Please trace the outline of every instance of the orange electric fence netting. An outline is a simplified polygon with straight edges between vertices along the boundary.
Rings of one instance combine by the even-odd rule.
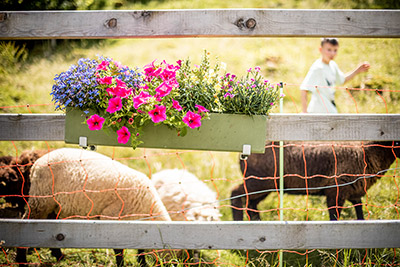
[[[399,199],[400,193],[397,157],[400,153],[400,145],[396,140],[387,142],[288,142],[284,144],[284,192],[284,220],[351,220],[362,217],[366,219],[399,219]],[[247,160],[239,161],[238,153],[160,150],[98,147],[98,153],[107,155],[115,162],[124,164],[144,174],[151,179],[157,172],[167,169],[183,169],[191,172],[214,193],[212,199],[200,200],[194,206],[190,205],[193,196],[189,186],[199,188],[196,181],[190,180],[185,186],[179,181],[169,185],[183,197],[172,199],[179,208],[167,209],[171,218],[180,216],[181,220],[222,220],[243,219],[280,220],[279,173],[279,142],[266,143],[266,154],[251,154]],[[28,218],[37,212],[30,202],[47,200],[57,207],[55,217],[61,219],[159,220],[162,214],[154,211],[155,204],[148,206],[146,212],[137,213],[129,209],[132,202],[125,195],[149,190],[146,186],[124,186],[122,176],[116,173],[111,186],[100,181],[94,186],[87,181],[97,179],[86,163],[90,161],[102,164],[98,159],[84,159],[52,161],[42,165],[50,174],[51,181],[45,195],[29,191],[31,166],[41,156],[66,145],[56,142],[38,142],[34,145],[14,142],[2,142],[2,156],[0,160],[0,199],[0,217],[7,218]],[[335,250],[284,250],[284,262],[288,265],[341,266],[350,259],[350,266],[400,266],[400,260],[397,249]],[[230,251],[211,250],[198,252],[184,251],[178,260],[184,266],[204,265],[209,266],[259,266],[276,265],[279,260],[279,250]],[[63,249],[64,257],[58,264],[47,250],[35,249],[29,258],[32,265],[50,264],[110,266],[114,261],[114,251],[102,249]],[[379,102],[375,112],[394,112],[391,106],[396,100],[392,94],[400,90],[339,88],[344,99],[340,104],[350,106],[341,108],[349,112],[363,113],[362,107],[365,103],[358,99],[358,94],[367,93],[371,102]],[[72,190],[57,186],[57,171],[61,166],[81,165],[84,178],[82,184]],[[285,108],[293,112],[302,112],[298,101],[299,85],[284,83]],[[98,207],[97,195],[103,199],[112,196],[118,204],[116,209],[104,215]],[[15,249],[2,247],[0,266],[14,266]],[[124,255],[128,264],[135,264],[139,251],[127,250]],[[51,104],[0,107],[10,113],[15,108],[26,108],[28,113],[32,113],[30,108]],[[147,258],[155,266],[162,266],[167,261],[153,256]],[[221,216],[200,217],[210,209],[219,212]],[[76,209],[64,206],[63,197],[69,199]],[[144,255],[152,256],[164,250],[144,251]],[[33,147],[38,154],[24,154]],[[73,203],[75,199],[85,199],[85,202]],[[192,218],[191,212],[198,214]],[[160,186],[156,185],[156,190],[160,190]]]

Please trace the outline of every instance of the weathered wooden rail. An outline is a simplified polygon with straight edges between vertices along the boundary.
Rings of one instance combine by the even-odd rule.
[[[8,220],[0,219],[0,235],[4,246],[12,247],[17,246],[40,247],[81,248],[137,248],[160,249],[170,248],[181,249],[310,249],[371,248],[400,247],[400,221],[389,220],[383,221],[342,221],[334,222],[326,221],[302,222],[296,221],[276,222],[155,222],[122,221],[54,220]]]
[[[270,114],[267,124],[267,133],[266,140],[299,141],[310,141],[314,140],[325,141],[335,140],[336,141],[387,141],[400,139],[400,114]],[[0,140],[7,141],[64,141],[65,114],[0,114]]]
[[[215,9],[213,10],[168,10],[146,11],[15,11],[0,11],[0,39],[42,39],[99,38],[151,38],[174,37],[265,37],[269,36],[280,37],[310,37],[331,36],[354,37],[385,37],[398,38],[400,34],[400,12],[396,10],[298,10],[276,9]]]
[[[145,38],[222,37],[320,37],[325,36],[371,38],[400,38],[400,10],[293,10],[271,9],[218,9],[214,10],[110,11],[0,11],[0,40],[39,39]],[[2,246],[66,247],[139,248],[256,249],[361,248],[400,247],[400,220],[367,221],[311,222],[215,222],[210,223],[164,222],[81,221],[16,220],[0,220],[0,239]],[[311,114],[271,114],[268,124],[269,130],[265,140],[400,140],[400,114],[321,115]],[[0,114],[0,140],[64,140],[64,114]]]

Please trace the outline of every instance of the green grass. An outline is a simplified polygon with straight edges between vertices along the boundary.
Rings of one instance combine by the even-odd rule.
[[[285,112],[295,112],[300,109],[300,94],[298,87],[313,61],[319,57],[318,49],[319,38],[196,38],[176,39],[107,40],[96,43],[72,43],[68,46],[63,44],[45,52],[36,52],[21,63],[16,62],[8,55],[2,55],[1,62],[9,62],[15,69],[8,67],[5,72],[0,72],[0,107],[23,105],[17,108],[1,108],[0,113],[47,113],[54,112],[51,105],[40,105],[51,103],[50,92],[54,75],[63,71],[82,57],[94,57],[98,54],[109,56],[129,66],[142,66],[155,59],[173,62],[181,58],[189,57],[195,62],[199,62],[202,51],[206,49],[227,64],[228,71],[239,75],[245,73],[249,67],[260,66],[265,77],[274,82],[285,82],[286,99],[284,105]],[[345,86],[352,88],[364,88],[398,90],[393,92],[383,92],[382,95],[387,104],[373,91],[350,90],[356,104],[345,90],[338,90],[336,98],[341,113],[355,113],[357,108],[359,113],[400,113],[400,75],[400,39],[371,39],[341,38],[339,53],[336,61],[344,73],[352,70],[359,62],[366,61],[371,62],[371,68],[368,74],[362,74]],[[228,198],[232,187],[243,180],[239,169],[237,153],[186,151],[139,149],[98,147],[98,152],[110,156],[114,155],[122,162],[149,175],[160,170],[168,168],[185,168],[194,173],[218,193],[220,200]],[[284,252],[284,266],[386,266],[392,264],[400,264],[400,250],[385,249],[347,250],[323,250]],[[247,1],[244,7],[242,1],[187,1],[183,0],[165,1],[150,1],[147,6],[139,3],[132,5],[125,1],[123,8],[130,9],[215,8],[350,8],[352,4],[345,1],[334,3],[327,1],[272,1],[266,4],[260,0]],[[398,172],[391,171],[368,191],[368,197],[363,197],[365,216],[369,219],[399,219],[399,213],[394,205],[398,204],[400,182]],[[278,266],[278,252],[249,251],[248,255],[242,251],[200,251],[201,262],[214,262],[216,266]],[[329,220],[324,197],[285,195],[284,202],[284,220]],[[55,266],[113,266],[114,262],[113,251],[96,249],[84,250],[66,249],[67,258]],[[6,155],[32,148],[41,149],[65,147],[64,142],[0,142],[0,155]],[[272,221],[279,220],[277,209],[279,205],[277,194],[273,193],[259,205],[262,219]],[[228,201],[221,201],[222,220],[233,220]],[[48,249],[39,250],[42,263],[55,263]],[[342,220],[351,220],[355,218],[354,208],[343,209]],[[127,261],[134,266],[136,250],[127,250]],[[14,249],[3,248],[11,263],[14,256]],[[8,262],[4,253],[0,253],[0,265]],[[30,257],[31,262],[40,262],[34,252]],[[174,266],[184,266],[184,259]],[[29,110],[25,104],[30,104]]]

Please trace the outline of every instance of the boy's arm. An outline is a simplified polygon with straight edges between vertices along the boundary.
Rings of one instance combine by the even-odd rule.
[[[307,105],[308,101],[307,97],[308,99],[307,95],[308,91],[304,90],[301,90],[301,95],[302,111],[303,113],[307,113]]]
[[[370,64],[366,62],[365,63],[361,63],[357,68],[350,72],[346,74],[344,82],[345,83],[349,81],[354,78],[357,74],[364,72],[367,72],[370,67]]]

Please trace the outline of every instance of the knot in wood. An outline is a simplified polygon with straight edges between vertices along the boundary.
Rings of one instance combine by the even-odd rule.
[[[106,27],[109,28],[115,28],[117,25],[117,20],[116,18],[112,18],[108,20],[107,20],[105,24]]]
[[[151,12],[149,11],[143,11],[141,14],[142,17],[146,18],[151,16]]]
[[[255,19],[251,18],[247,20],[246,23],[245,22],[247,28],[250,29],[254,29],[256,25],[257,24]]]
[[[246,20],[246,22],[243,18],[239,18],[234,24],[240,29],[246,28],[249,29],[254,29],[256,25],[257,24],[255,19],[251,18]]]
[[[56,240],[61,241],[63,241],[65,238],[64,234],[60,233],[58,235],[57,233]]]
[[[4,22],[7,18],[7,13],[0,13],[0,22]]]
[[[244,21],[242,18],[238,19],[234,24],[240,29],[242,29],[244,26],[245,28]]]
[[[150,18],[152,14],[152,13],[153,12],[144,10],[142,11],[134,11],[132,15],[133,15],[133,17],[137,19],[141,18],[143,19]]]

